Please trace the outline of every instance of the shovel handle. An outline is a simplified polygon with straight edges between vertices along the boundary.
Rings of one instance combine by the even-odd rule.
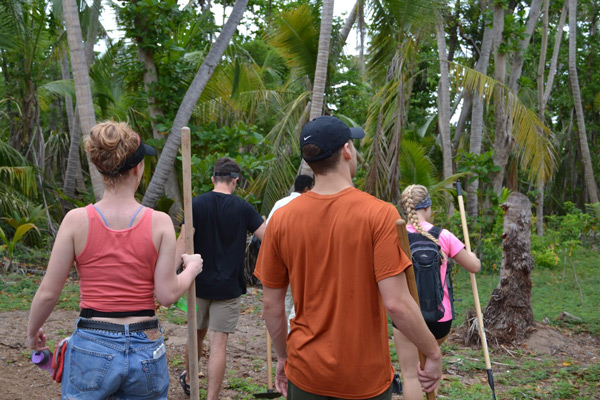
[[[272,368],[272,352],[271,337],[268,331],[269,330],[266,330],[267,352],[267,387],[268,391],[272,391],[273,389]]]
[[[192,192],[191,181],[191,139],[189,126],[181,128],[181,139],[183,186],[184,200],[184,216],[186,223],[184,224],[185,234],[185,252],[188,254],[194,254],[193,233]],[[196,298],[195,281],[192,282],[187,292],[187,302],[189,357],[188,375],[190,378],[190,399],[199,399],[198,370],[198,353],[196,323]]]
[[[406,223],[403,219],[396,220],[396,227],[401,249],[406,254],[409,259],[412,259],[407,231],[406,228]],[[420,305],[417,286],[414,272],[414,268],[411,264],[405,271],[408,286],[411,296],[419,306]],[[426,359],[425,355],[418,349],[418,354],[421,367],[423,369],[425,365]],[[426,393],[427,400],[435,400],[436,398],[435,392]]]
[[[479,298],[476,278],[474,273],[470,273],[470,278],[474,300],[477,318],[480,337],[484,354],[486,369],[491,370],[491,365],[483,319],[481,307]],[[462,192],[461,184],[458,180],[456,183],[457,187],[457,195],[463,233],[466,251],[471,253],[471,248],[464,204]]]

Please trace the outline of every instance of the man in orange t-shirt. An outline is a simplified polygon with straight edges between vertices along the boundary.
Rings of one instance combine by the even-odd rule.
[[[290,399],[391,399],[393,372],[390,358],[386,311],[398,327],[428,357],[424,369],[418,372],[424,391],[430,392],[436,389],[441,377],[441,353],[436,341],[428,329],[415,302],[409,294],[404,270],[411,262],[400,249],[394,223],[400,216],[393,206],[353,187],[352,180],[357,168],[356,151],[351,140],[365,137],[361,128],[350,128],[338,118],[323,116],[310,121],[302,130],[300,142],[303,157],[315,174],[315,185],[312,190],[275,212],[267,227],[259,255],[255,274],[264,286],[264,317],[278,357],[276,388]],[[288,336],[284,302],[288,282],[294,296],[296,316],[291,322],[291,329]]]

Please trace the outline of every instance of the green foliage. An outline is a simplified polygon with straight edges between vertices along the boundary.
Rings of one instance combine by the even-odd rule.
[[[8,261],[4,267],[4,272],[10,271],[13,259],[15,247],[25,236],[29,231],[33,230],[40,234],[39,228],[35,223],[44,218],[44,211],[40,205],[29,209],[26,216],[19,215],[19,212],[14,211],[11,217],[2,217],[2,220],[6,221],[14,231],[11,238],[0,227],[0,240],[2,240],[3,245],[0,245],[0,249],[6,249],[8,257]]]
[[[260,134],[254,126],[248,126],[241,122],[231,126],[218,127],[215,123],[196,129],[192,129],[192,171],[193,193],[197,195],[212,190],[211,179],[215,162],[222,157],[229,157],[233,159],[239,164],[242,171],[241,182],[238,187],[238,193],[256,206],[260,204],[260,200],[246,190],[247,186],[252,183],[259,173],[266,169],[272,156],[267,152],[268,146],[263,135]]]
[[[314,18],[308,5],[302,4],[298,8],[283,12],[274,19],[272,23],[272,28],[267,32],[265,41],[279,51],[279,54],[282,56],[292,73],[292,79],[304,78],[307,75],[310,82],[314,82],[314,74],[315,70],[319,36],[318,27]]]
[[[41,282],[42,277],[38,275],[27,275],[11,273],[0,277],[0,312],[20,310],[30,310],[32,300]],[[79,310],[79,303],[80,299],[79,292],[79,287],[76,281],[68,279],[57,305],[56,309]]]
[[[238,399],[252,399],[254,398],[253,394],[258,393],[262,393],[267,391],[265,388],[255,383],[252,378],[248,377],[242,378],[237,376],[237,371],[228,371],[228,378],[227,378],[230,388],[240,393]]]

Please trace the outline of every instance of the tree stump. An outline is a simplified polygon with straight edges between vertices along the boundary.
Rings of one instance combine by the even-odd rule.
[[[531,252],[531,203],[525,195],[515,192],[509,196],[506,202],[501,206],[505,211],[503,239],[503,252],[499,283],[496,289],[492,292],[490,301],[482,314],[488,343],[513,344],[522,342],[532,330],[534,322],[531,299],[531,290],[532,286],[530,275],[534,265],[534,261]]]

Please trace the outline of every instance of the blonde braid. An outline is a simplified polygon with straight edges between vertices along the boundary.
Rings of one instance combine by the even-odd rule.
[[[439,246],[443,259],[447,259],[447,254],[442,250],[438,239],[437,239],[423,228],[420,223],[416,212],[415,205],[421,202],[429,195],[426,187],[419,185],[409,185],[403,192],[401,198],[402,206],[406,212],[408,221],[418,232],[432,241]]]

